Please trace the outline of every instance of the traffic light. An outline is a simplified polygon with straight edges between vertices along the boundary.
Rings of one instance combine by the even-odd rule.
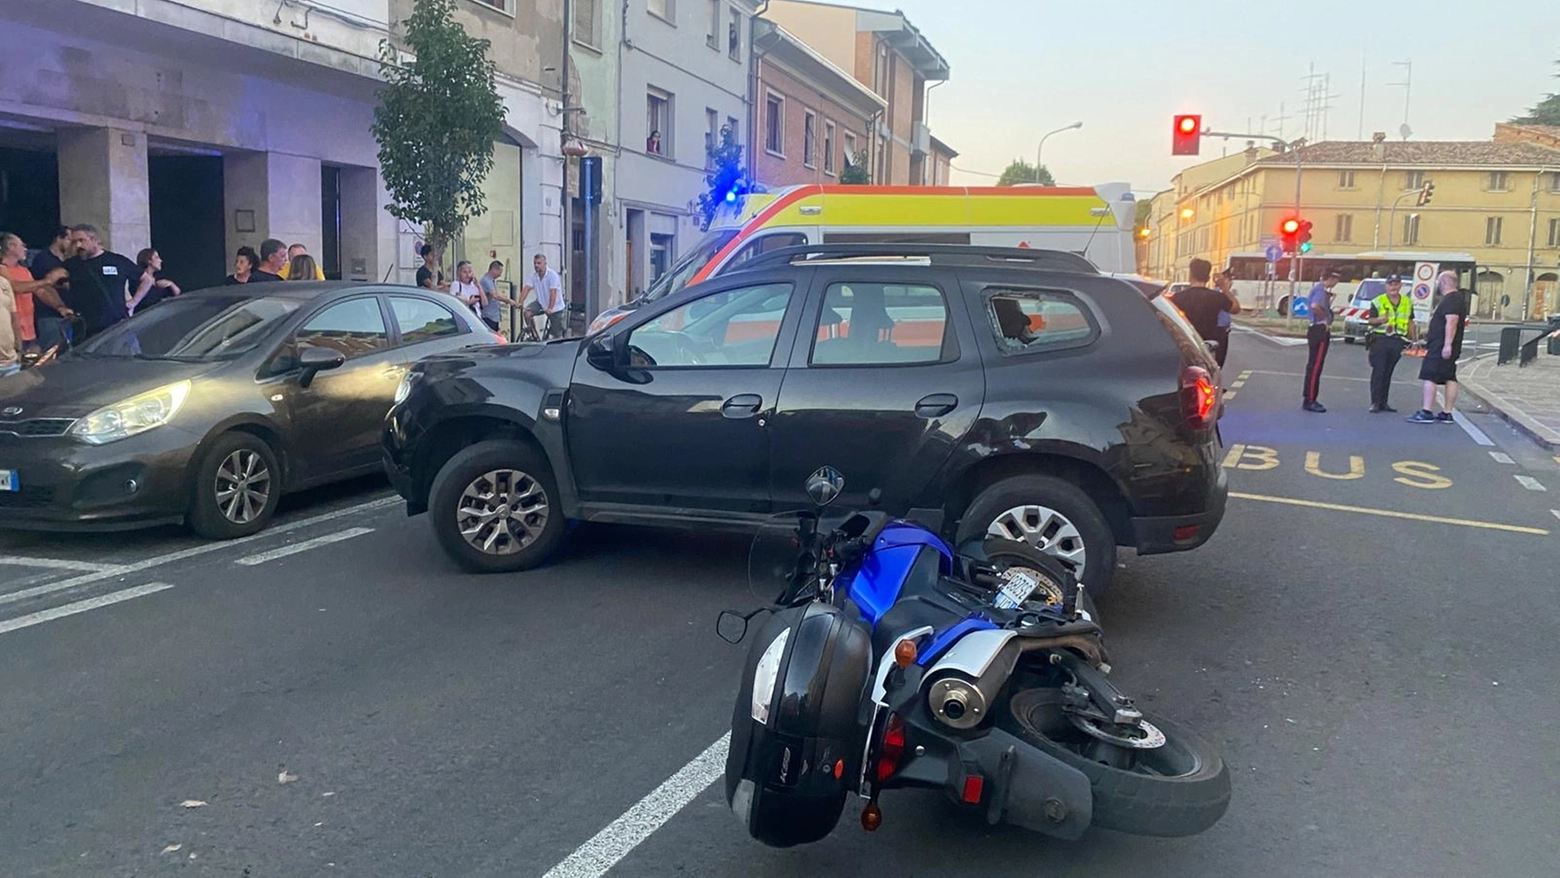
[[[1202,128],[1202,120],[1200,115],[1176,115],[1173,119],[1172,146],[1172,154],[1178,156],[1185,155],[1194,156],[1200,154],[1200,140]]]
[[[1298,248],[1298,252],[1302,254],[1310,252],[1312,248],[1312,222],[1308,220],[1300,220],[1297,232]]]
[[[1417,205],[1422,207],[1431,204],[1434,195],[1435,185],[1433,181],[1426,181],[1417,199]]]
[[[1298,251],[1298,238],[1301,227],[1301,221],[1297,218],[1291,217],[1282,221],[1279,228],[1280,239],[1284,253],[1294,253]]]

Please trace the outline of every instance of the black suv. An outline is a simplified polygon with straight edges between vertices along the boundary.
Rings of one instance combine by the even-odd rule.
[[[951,540],[987,533],[1027,541],[1067,563],[1096,590],[1110,581],[1119,544],[1149,554],[1191,549],[1208,540],[1222,518],[1227,493],[1216,423],[1222,409],[1215,362],[1187,322],[1156,290],[1103,276],[1086,260],[1063,252],[949,246],[823,245],[774,251],[707,282],[647,306],[594,337],[547,344],[482,348],[422,360],[405,378],[383,436],[386,468],[413,515],[429,511],[438,540],[460,565],[474,571],[514,571],[542,564],[559,547],[570,519],[699,528],[751,528],[775,513],[808,507],[806,475],[828,464],[848,475],[839,508],[877,508],[937,524]]]

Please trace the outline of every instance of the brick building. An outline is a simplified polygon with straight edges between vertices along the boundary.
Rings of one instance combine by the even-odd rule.
[[[873,125],[886,108],[886,101],[775,22],[758,19],[755,23],[754,52],[759,85],[753,149],[756,180],[770,187],[812,183],[836,183],[847,164],[870,141]]]

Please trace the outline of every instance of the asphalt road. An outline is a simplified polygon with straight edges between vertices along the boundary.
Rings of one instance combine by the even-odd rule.
[[[110,537],[0,536],[0,873],[9,876],[553,876],[787,876],[835,873],[865,876],[1552,876],[1560,789],[1556,784],[1557,667],[1560,465],[1489,416],[1470,414],[1467,430],[1368,414],[1363,350],[1338,344],[1322,387],[1327,416],[1299,410],[1304,348],[1237,334],[1227,380],[1237,387],[1223,426],[1237,496],[1217,537],[1194,554],[1140,559],[1127,556],[1103,608],[1122,687],[1222,744],[1235,773],[1234,804],[1221,824],[1197,838],[1165,841],[1096,831],[1071,844],[983,826],[954,814],[936,795],[898,793],[885,798],[883,830],[865,835],[850,809],[833,837],[806,849],[773,852],[748,841],[724,806],[707,757],[728,726],[740,650],[714,637],[717,611],[747,605],[745,541],[602,527],[580,528],[560,564],[522,577],[465,577],[445,562],[424,519],[406,519],[375,481],[293,500],[281,527],[242,544],[201,544],[173,529]],[[1394,402],[1408,413],[1417,361],[1406,361]]]

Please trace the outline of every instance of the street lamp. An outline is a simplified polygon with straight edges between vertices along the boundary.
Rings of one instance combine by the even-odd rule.
[[[1043,165],[1041,160],[1043,155],[1043,149],[1046,139],[1055,134],[1071,130],[1081,129],[1084,123],[1081,121],[1076,122],[1049,132],[1042,136],[1037,147],[1037,160],[1035,168],[1035,182],[1038,183],[1041,181],[1040,175]]]

